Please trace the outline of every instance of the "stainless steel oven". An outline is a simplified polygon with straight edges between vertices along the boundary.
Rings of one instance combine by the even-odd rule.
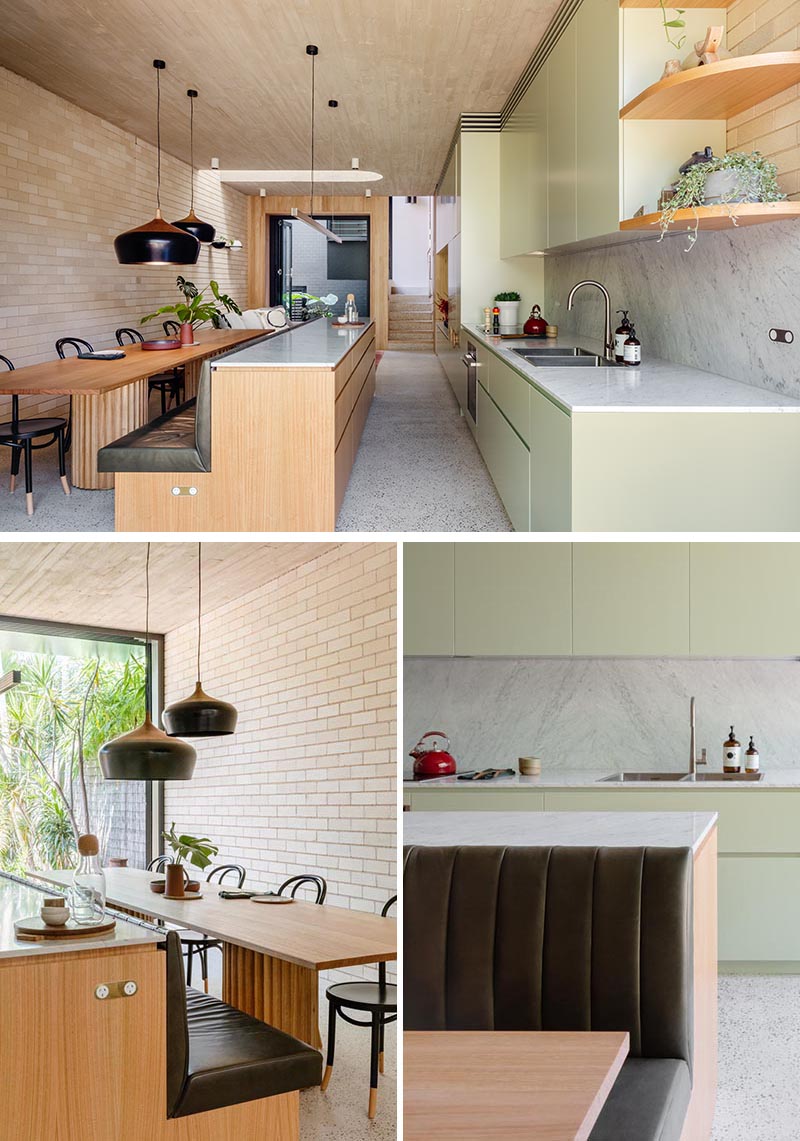
[[[462,358],[463,363],[467,371],[467,380],[466,397],[467,415],[473,426],[477,426],[477,380],[478,362],[476,346],[467,341],[466,350]]]

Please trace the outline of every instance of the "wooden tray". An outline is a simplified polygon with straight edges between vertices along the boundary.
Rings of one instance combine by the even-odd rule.
[[[178,896],[169,895],[163,892],[163,898],[168,900],[179,901],[190,900],[199,898],[203,898],[203,893],[198,891],[199,892],[186,892],[184,895]]]
[[[141,345],[141,351],[166,351],[178,349],[181,347],[180,339],[175,338],[145,340]]]
[[[77,925],[73,919],[69,919],[65,925],[60,927],[47,926],[40,917],[36,916],[16,921],[14,925],[16,937],[21,940],[30,941],[42,941],[51,939],[78,938],[101,935],[111,931],[115,928],[116,920],[111,918],[100,924],[89,926]]]
[[[359,327],[363,327],[366,323],[365,321],[361,321],[348,323],[344,323],[336,321],[330,322],[333,328],[343,328],[345,329]]]

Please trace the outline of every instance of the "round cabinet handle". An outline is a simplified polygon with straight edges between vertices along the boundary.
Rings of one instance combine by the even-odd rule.
[[[108,999],[110,992],[107,984],[99,984],[95,990],[95,997],[100,1000]]]
[[[138,989],[136,982],[132,981],[125,981],[123,988],[124,994],[129,997],[135,995]]]

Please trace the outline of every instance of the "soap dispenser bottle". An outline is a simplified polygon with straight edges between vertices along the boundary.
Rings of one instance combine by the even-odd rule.
[[[758,773],[760,769],[760,759],[759,752],[754,743],[753,736],[750,736],[749,745],[745,755],[745,771],[748,773]]]
[[[641,343],[636,337],[635,329],[632,324],[628,336],[624,343],[624,366],[638,367],[641,363]]]
[[[734,734],[734,725],[730,726],[730,735],[723,745],[723,771],[726,773],[739,773],[741,770],[741,746]]]
[[[615,360],[619,363],[623,363],[624,359],[624,344],[630,333],[631,327],[627,310],[618,310],[617,313],[622,314],[622,319],[614,335],[614,344]]]

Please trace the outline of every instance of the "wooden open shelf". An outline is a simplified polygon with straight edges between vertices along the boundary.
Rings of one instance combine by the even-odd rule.
[[[728,119],[800,82],[800,51],[786,51],[739,57],[692,69],[666,78],[652,85],[624,106],[620,112],[620,119],[666,119],[689,120]]]
[[[783,201],[772,203],[749,203],[731,204],[736,214],[738,226],[746,226],[792,219],[800,219],[800,201]],[[670,229],[694,228],[696,220],[700,230],[716,230],[734,227],[727,207],[720,205],[698,207],[696,213],[690,209],[679,210]],[[658,229],[660,213],[652,213],[642,216],[624,220],[620,224],[620,230],[625,231]]]

